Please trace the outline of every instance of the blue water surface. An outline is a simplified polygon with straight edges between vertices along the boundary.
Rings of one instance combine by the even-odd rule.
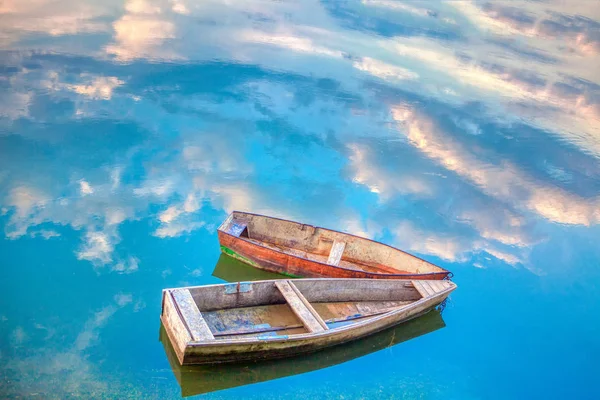
[[[358,234],[394,245],[453,271],[458,286],[436,327],[401,333],[413,338],[389,347],[366,341],[363,347],[313,355],[304,371],[297,362],[214,371],[233,387],[214,391],[207,385],[189,390],[205,399],[532,399],[597,399],[600,350],[600,18],[596,1],[352,1],[12,0],[0,2],[0,394],[9,397],[66,398],[178,398],[185,392],[159,338],[162,288],[224,282],[214,270],[220,255],[215,229],[232,209],[262,213]]]

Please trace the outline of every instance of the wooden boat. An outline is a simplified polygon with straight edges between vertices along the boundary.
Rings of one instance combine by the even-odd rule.
[[[218,229],[218,236],[222,252],[258,268],[294,277],[368,278],[441,280],[449,276],[450,272],[424,260],[387,245],[364,238],[323,228],[265,216],[234,211]]]
[[[323,279],[275,280],[235,283],[168,289],[163,291],[161,319],[174,348],[180,364],[203,364],[288,357],[294,355],[307,353],[367,336],[418,316],[436,307],[457,287],[449,281],[346,279]]]
[[[366,338],[337,346],[331,347],[318,352],[282,359],[270,360],[262,362],[254,362],[250,361],[233,364],[201,365],[180,365],[175,352],[167,335],[164,325],[161,324],[159,338],[162,343],[173,373],[181,389],[181,396],[186,397],[246,385],[277,379],[331,367],[340,364],[365,356],[443,328],[445,324],[440,311],[433,310],[420,317],[413,319],[397,326],[374,334]]]

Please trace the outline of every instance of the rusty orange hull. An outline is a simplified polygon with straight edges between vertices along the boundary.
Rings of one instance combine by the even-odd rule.
[[[450,272],[416,257],[386,245],[352,235],[273,218],[244,213],[233,212],[218,230],[218,237],[222,252],[257,268],[293,277],[330,278],[412,279],[439,280],[447,278]],[[332,251],[333,244],[322,245],[320,241],[344,243],[343,254],[332,261],[331,255],[327,259],[327,253]],[[317,243],[300,249],[302,241],[294,236],[296,231],[309,231],[305,236]],[[281,229],[282,236],[277,237],[277,229],[269,229],[269,227],[278,226],[279,222],[289,225],[289,229]],[[287,231],[291,237],[290,241],[293,246],[287,246],[284,237]],[[397,263],[381,263],[378,259],[396,259]],[[317,234],[310,231],[316,232],[326,238],[318,241],[311,238]],[[368,260],[360,259],[362,253],[369,256]],[[275,232],[273,237],[263,234],[261,228],[269,234]],[[252,218],[259,218],[260,223],[253,224]],[[331,265],[337,261],[339,265]],[[328,235],[332,240],[327,241]],[[303,252],[307,255],[299,254]]]

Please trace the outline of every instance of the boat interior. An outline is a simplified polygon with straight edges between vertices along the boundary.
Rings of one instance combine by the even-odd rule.
[[[365,320],[399,308],[426,297],[450,288],[453,284],[447,281],[416,281],[353,279],[344,280],[344,284],[340,286],[339,280],[319,279],[303,279],[301,280],[279,280],[235,283],[187,288],[171,289],[166,291],[172,298],[191,331],[193,340],[197,341],[254,338],[274,338],[306,333],[316,333]]]
[[[417,257],[381,243],[355,236],[310,225],[263,216],[235,211],[221,226],[219,230],[244,240],[281,252],[309,260],[350,269],[383,274],[438,273],[445,270]]]

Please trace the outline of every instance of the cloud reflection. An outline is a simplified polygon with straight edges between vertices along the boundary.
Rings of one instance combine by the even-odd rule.
[[[481,160],[447,135],[430,119],[411,108],[400,104],[392,109],[394,119],[401,124],[401,130],[415,147],[451,171],[470,181],[490,195],[536,212],[543,217],[555,222],[567,224],[579,224],[588,226],[600,222],[600,198],[586,199],[567,192],[558,188],[540,184],[526,174],[519,170],[517,166],[505,161],[499,166]]]
[[[116,394],[123,390],[112,375],[106,376],[92,361],[88,360],[87,354],[90,348],[98,344],[101,329],[106,326],[109,320],[121,309],[128,306],[132,301],[132,295],[120,293],[114,296],[113,303],[102,308],[91,315],[89,319],[85,322],[72,343],[64,348],[58,347],[49,342],[57,342],[51,335],[46,337],[39,348],[30,348],[36,345],[31,342],[28,334],[24,327],[17,327],[13,332],[13,348],[26,344],[30,347],[29,351],[19,351],[20,354],[0,358],[0,363],[7,377],[11,376],[12,385],[4,385],[4,394],[10,397],[35,396],[41,394],[52,397],[61,398],[72,396],[94,396],[100,393],[104,395],[111,393]],[[36,329],[44,329],[42,325],[37,324]]]
[[[99,131],[112,124],[131,127],[139,136],[121,134],[95,143],[96,149],[117,142],[117,154],[104,157],[101,166],[72,163],[65,171],[32,178],[6,163],[2,204],[7,220],[4,233],[11,239],[29,236],[55,237],[63,226],[80,232],[81,243],[74,256],[120,274],[139,270],[137,257],[120,248],[123,223],[151,218],[151,236],[172,239],[214,227],[220,217],[234,209],[268,213],[384,237],[387,231],[398,244],[417,252],[455,262],[466,262],[482,251],[510,265],[527,263],[527,250],[547,239],[534,232],[540,223],[592,226],[600,221],[596,166],[600,151],[600,83],[590,68],[598,63],[598,21],[582,17],[590,8],[583,2],[568,7],[558,3],[403,2],[371,1],[316,5],[308,10],[293,3],[277,3],[265,10],[262,2],[225,3],[154,0],[127,0],[118,14],[110,6],[79,4],[71,10],[60,7],[52,11],[47,3],[2,3],[10,26],[5,41],[17,47],[31,31],[56,37],[72,34],[99,34],[83,48],[52,40],[38,44],[49,55],[38,52],[9,53],[3,59],[10,67],[2,83],[11,89],[2,95],[2,137],[8,144],[17,134],[51,148],[61,142],[67,160],[90,151],[86,146],[68,148],[77,131]],[[524,128],[538,133],[535,144],[540,154],[520,159],[514,144],[524,139]],[[62,31],[45,24],[29,29],[37,18],[64,15],[67,21]],[[398,218],[372,210],[383,207]],[[76,120],[69,133],[57,134]],[[579,167],[568,160],[581,156]],[[53,136],[41,134],[51,125]]]

